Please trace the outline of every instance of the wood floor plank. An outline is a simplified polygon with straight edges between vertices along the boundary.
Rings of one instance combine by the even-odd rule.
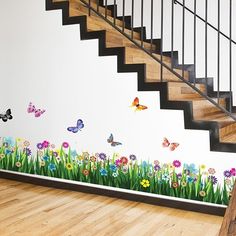
[[[54,189],[31,185],[8,180],[0,179],[0,233],[1,236],[19,235],[26,236],[70,236],[102,236],[106,236],[110,235],[115,236],[131,236],[135,235],[140,236],[152,235],[169,236],[200,236],[198,235],[214,236],[218,235],[221,224],[223,218],[221,217],[156,206],[135,202],[83,193],[64,190]],[[4,197],[1,195],[4,191]]]

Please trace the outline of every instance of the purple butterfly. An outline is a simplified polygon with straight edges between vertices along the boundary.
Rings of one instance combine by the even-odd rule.
[[[35,105],[32,104],[32,102],[30,102],[28,107],[27,110],[28,113],[34,113],[34,114],[36,118],[41,116],[45,111],[44,109],[36,109]]]
[[[67,130],[71,132],[76,133],[79,131],[81,131],[82,128],[84,128],[84,125],[82,120],[80,118],[77,122],[77,125],[74,127],[68,127]]]
[[[111,144],[111,146],[116,147],[114,146],[121,145],[123,144],[119,142],[115,142],[114,139],[113,134],[110,134],[110,136],[107,140],[107,142]]]

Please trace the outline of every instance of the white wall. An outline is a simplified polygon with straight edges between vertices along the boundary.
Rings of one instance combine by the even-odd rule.
[[[137,78],[135,73],[123,74],[117,74],[117,60],[116,56],[104,57],[98,57],[98,40],[80,41],[79,26],[61,26],[61,11],[45,11],[44,0],[33,1],[29,0],[16,1],[12,0],[0,0],[1,5],[0,12],[0,80],[1,87],[0,100],[0,108],[2,112],[11,107],[14,119],[6,123],[0,122],[0,137],[9,136],[27,138],[34,147],[37,143],[46,139],[58,146],[64,141],[70,142],[71,146],[79,151],[100,152],[112,153],[117,151],[122,155],[136,154],[139,160],[152,160],[157,159],[163,162],[171,162],[177,159],[184,163],[205,164],[209,167],[214,167],[217,171],[216,176],[221,179],[225,170],[236,166],[234,153],[209,152],[209,132],[203,131],[184,130],[183,111],[160,110],[159,97],[159,92],[137,92]],[[26,112],[27,106],[31,100],[37,107],[47,109],[41,118],[35,118]],[[136,95],[140,98],[141,103],[149,106],[147,110],[135,113],[129,106]],[[65,128],[74,124],[79,117],[84,120],[85,128],[77,134],[69,133]],[[163,137],[168,137],[170,141],[180,142],[180,146],[173,153],[161,146]],[[122,146],[113,148],[105,141],[112,132],[116,140],[122,142]]]

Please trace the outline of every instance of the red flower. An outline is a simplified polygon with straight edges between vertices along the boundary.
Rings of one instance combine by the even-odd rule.
[[[125,165],[128,163],[128,158],[126,157],[121,157],[120,160],[124,166]]]

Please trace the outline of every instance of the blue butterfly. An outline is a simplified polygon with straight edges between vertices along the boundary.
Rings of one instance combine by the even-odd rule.
[[[114,139],[113,134],[110,134],[109,139],[108,137],[107,142],[111,144],[111,146],[116,147],[114,146],[121,145],[123,144],[119,142],[115,142]]]
[[[74,127],[68,127],[67,130],[71,132],[76,133],[79,131],[81,131],[82,128],[84,128],[84,125],[82,120],[80,118],[77,122],[77,125]]]

